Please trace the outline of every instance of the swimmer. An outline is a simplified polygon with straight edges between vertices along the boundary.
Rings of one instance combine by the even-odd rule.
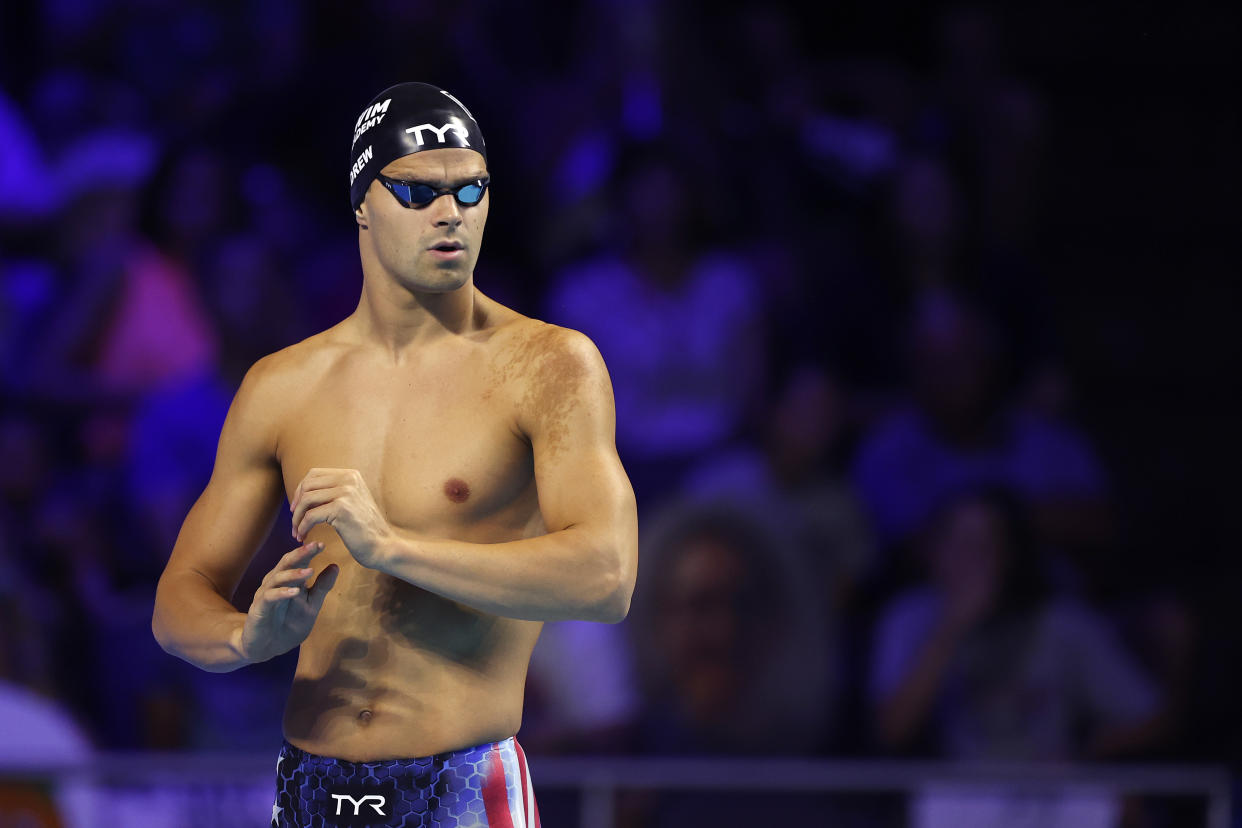
[[[633,491],[616,453],[611,383],[597,349],[584,335],[524,316],[485,296],[473,281],[489,207],[490,177],[484,139],[470,111],[448,92],[425,84],[403,83],[379,93],[356,120],[350,159],[351,198],[364,277],[357,309],[339,324],[256,361],[241,383],[222,430],[212,477],[184,522],[157,590],[152,629],[163,649],[209,672],[231,671],[301,647],[285,712],[271,825],[538,826],[530,775],[517,740],[528,661],[544,620],[620,621],[628,612],[637,566],[637,523]],[[275,518],[283,496],[290,503],[292,548],[264,578],[246,613],[235,611],[229,600]]]

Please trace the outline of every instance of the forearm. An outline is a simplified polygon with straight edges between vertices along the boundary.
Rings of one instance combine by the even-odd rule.
[[[574,619],[615,623],[627,615],[634,577],[626,563],[624,540],[574,526],[538,537],[494,544],[424,539],[396,528],[384,544],[375,568],[439,595],[489,613],[505,617],[543,621]]]
[[[161,580],[157,592],[152,622],[152,629],[156,639],[165,651],[209,672],[229,672],[251,663],[241,654],[241,636],[246,615],[238,611],[218,593],[206,578],[195,571],[166,574]]]

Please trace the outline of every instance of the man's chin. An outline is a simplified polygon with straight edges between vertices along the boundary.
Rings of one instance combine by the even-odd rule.
[[[470,281],[468,272],[448,272],[442,271],[406,281],[406,286],[416,292],[437,294],[453,292],[462,288]]]

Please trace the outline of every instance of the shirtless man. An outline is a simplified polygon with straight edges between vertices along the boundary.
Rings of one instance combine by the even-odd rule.
[[[485,144],[469,111],[445,91],[411,82],[382,91],[358,118],[351,155],[351,196],[358,228],[364,282],[357,309],[338,325],[255,362],[241,384],[223,427],[211,480],[186,518],[158,587],[152,628],[163,649],[207,671],[227,672],[302,646],[284,718],[272,825],[452,825],[535,826],[538,821],[523,755],[516,741],[529,656],[545,619],[621,620],[627,613],[636,573],[637,526],[633,492],[615,451],[613,392],[600,354],[586,336],[523,316],[484,296],[472,283],[489,207]],[[283,495],[292,506],[292,537],[301,543],[266,575],[246,613],[236,612],[229,600],[274,519]]]

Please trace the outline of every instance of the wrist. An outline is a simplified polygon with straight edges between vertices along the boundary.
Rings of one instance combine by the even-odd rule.
[[[239,612],[233,620],[231,629],[228,638],[228,646],[239,666],[245,666],[258,662],[246,654],[244,647],[244,636],[245,624],[247,615]]]
[[[411,580],[412,566],[417,557],[418,539],[411,531],[391,526],[384,537],[376,543],[369,566],[383,573],[405,580]]]
[[[372,548],[368,567],[387,574],[391,574],[390,565],[393,560],[399,557],[399,549],[403,541],[398,529],[390,526],[385,534],[375,542]]]

